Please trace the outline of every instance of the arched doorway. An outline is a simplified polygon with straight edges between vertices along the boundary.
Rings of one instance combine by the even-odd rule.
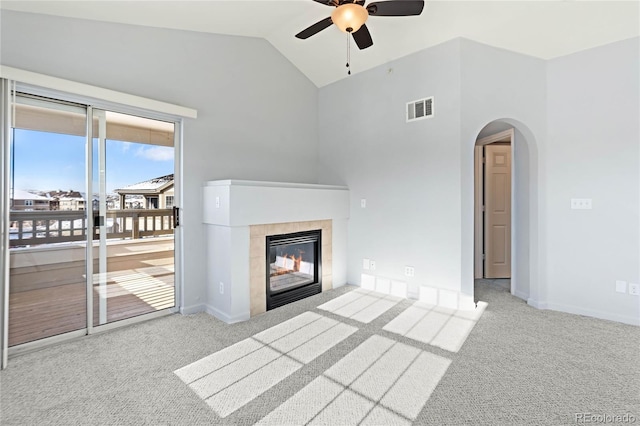
[[[534,304],[538,297],[538,205],[537,149],[534,136],[527,126],[516,120],[503,118],[489,122],[479,131],[474,141],[473,240],[473,279],[490,279],[516,296]]]

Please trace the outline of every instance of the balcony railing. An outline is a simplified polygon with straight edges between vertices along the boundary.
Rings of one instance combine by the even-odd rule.
[[[18,247],[78,241],[86,241],[87,235],[87,212],[83,211],[73,210],[69,211],[16,211],[10,213],[10,247]],[[129,209],[125,210],[107,210],[105,221],[107,232],[107,239],[135,239],[153,236],[169,235],[173,233],[173,209]],[[93,234],[93,239],[100,239],[100,227],[94,227]],[[94,218],[98,216],[98,211],[93,211]]]

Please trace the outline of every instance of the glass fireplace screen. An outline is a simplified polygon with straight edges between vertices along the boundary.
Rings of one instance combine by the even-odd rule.
[[[317,252],[318,248],[318,244],[317,239],[308,237],[298,238],[283,238],[279,240],[273,240],[272,237],[269,245],[268,261],[269,273],[269,288],[270,292],[278,292],[297,287],[317,282],[318,260]]]

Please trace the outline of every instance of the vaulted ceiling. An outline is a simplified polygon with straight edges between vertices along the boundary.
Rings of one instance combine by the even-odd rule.
[[[359,51],[352,41],[351,68],[354,74],[454,38],[463,37],[487,44],[544,59],[549,59],[612,42],[640,35],[640,9],[638,0],[623,1],[540,0],[532,1],[439,1],[427,0],[422,15],[415,17],[370,17],[367,23],[374,42],[372,47]],[[346,77],[346,35],[333,26],[305,40],[298,39],[293,36],[310,25],[330,15],[333,8],[312,0],[154,1],[102,1],[94,0],[72,1],[17,1],[3,0],[0,5],[2,9],[139,25],[223,34],[264,38],[268,41],[319,87]]]

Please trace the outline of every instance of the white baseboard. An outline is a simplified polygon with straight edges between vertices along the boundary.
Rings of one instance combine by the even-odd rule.
[[[623,315],[591,309],[570,305],[561,304],[552,302],[543,302],[532,299],[528,299],[527,303],[531,306],[535,308],[544,310],[545,309],[568,313],[577,315],[581,315],[601,319],[613,321],[631,325],[640,326],[640,317],[635,317]]]
[[[181,307],[179,311],[183,315],[188,315],[197,313],[205,311],[205,305],[203,304],[199,304],[197,305],[193,305],[185,307]]]
[[[544,302],[540,301],[530,298],[527,299],[527,304],[537,309],[542,309],[540,310],[548,309],[547,302]]]
[[[529,299],[528,294],[521,291],[515,291],[513,294],[514,296],[526,301],[530,300]]]
[[[228,324],[236,323],[250,319],[250,312],[245,313],[233,316],[229,316],[229,315],[210,305],[206,305],[205,311],[209,314],[223,321]]]

